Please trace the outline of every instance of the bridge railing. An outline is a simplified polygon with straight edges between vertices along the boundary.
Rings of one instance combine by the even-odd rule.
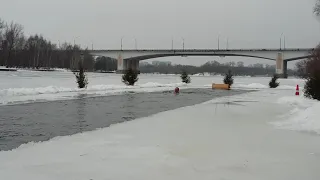
[[[134,52],[219,52],[238,51],[245,51],[249,52],[256,51],[273,51],[282,52],[291,51],[289,52],[296,51],[312,51],[315,49],[313,48],[287,48],[285,49],[122,49],[124,50],[116,49],[104,49],[90,50],[90,52],[102,52],[100,51],[107,52],[121,51]]]

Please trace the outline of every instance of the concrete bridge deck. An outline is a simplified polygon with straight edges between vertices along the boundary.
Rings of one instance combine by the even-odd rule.
[[[155,58],[175,56],[218,56],[222,57],[229,56],[234,56],[256,58],[268,60],[276,61],[276,73],[282,76],[286,77],[287,67],[287,62],[296,60],[303,59],[310,57],[310,53],[315,49],[311,48],[297,48],[275,49],[265,49],[260,49],[121,49],[99,50],[91,50],[90,54],[97,56],[104,56],[112,58],[117,59],[118,63],[118,70],[123,71],[130,68],[138,70],[139,65],[139,61],[144,60]]]

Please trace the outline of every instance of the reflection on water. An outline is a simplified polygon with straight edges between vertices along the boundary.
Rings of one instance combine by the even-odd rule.
[[[78,132],[82,133],[85,128],[86,124],[85,118],[86,112],[85,105],[86,107],[86,100],[88,99],[84,98],[84,95],[80,95],[78,98],[80,99],[75,100],[77,104],[77,115],[79,131]]]
[[[134,119],[135,119],[134,106],[138,103],[145,103],[143,102],[138,102],[136,99],[134,94],[126,94],[125,97],[125,102],[123,107],[124,109],[124,116],[123,114],[122,118],[124,121],[128,121]]]
[[[58,101],[24,104],[19,105],[3,106],[0,109],[0,150],[7,150],[18,147],[20,145],[32,141],[44,141],[54,137],[74,134],[109,126],[112,124],[132,120],[141,117],[145,117],[156,113],[181,107],[188,106],[204,102],[217,97],[225,96],[243,93],[246,91],[235,90],[229,91],[223,91],[207,89],[184,89],[177,96],[172,91],[145,93],[127,93],[123,95],[100,97],[93,97],[89,98],[85,95],[79,95],[78,99],[63,101]]]

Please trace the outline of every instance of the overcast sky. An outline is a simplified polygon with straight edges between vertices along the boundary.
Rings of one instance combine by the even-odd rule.
[[[320,21],[311,13],[316,0],[0,0],[0,17],[6,21],[14,21],[23,25],[26,35],[37,33],[41,34],[55,43],[66,41],[79,43],[83,47],[94,45],[95,49],[110,49],[120,48],[120,40],[123,36],[123,48],[135,48],[135,38],[138,43],[138,48],[171,48],[171,39],[174,38],[174,48],[182,48],[182,38],[185,38],[185,48],[217,48],[217,39],[220,34],[220,48],[226,48],[226,39],[229,38],[229,48],[279,48],[279,40],[282,33],[286,38],[286,47],[299,48],[314,47],[320,41]],[[198,64],[210,60],[216,60],[220,58],[214,57],[198,58],[190,57],[188,58],[165,58],[164,60],[172,60],[176,63]],[[242,58],[225,58],[221,61],[242,60],[247,64],[256,62],[269,63],[258,59],[249,60]]]

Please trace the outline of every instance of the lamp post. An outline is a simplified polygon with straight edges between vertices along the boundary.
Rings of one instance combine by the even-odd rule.
[[[174,47],[174,41],[172,37],[171,47],[172,51]]]
[[[183,45],[182,43],[183,51],[185,48],[185,40],[182,36]]]
[[[123,50],[123,37],[121,37],[121,50]]]
[[[220,34],[218,37],[218,51],[220,48]]]
[[[282,39],[283,33],[281,33],[280,40],[280,51],[282,48]]]
[[[135,49],[137,50],[138,49],[137,46],[137,39],[135,37],[134,41],[135,39]]]
[[[228,51],[229,43],[229,39],[227,37],[227,41],[226,48]]]

